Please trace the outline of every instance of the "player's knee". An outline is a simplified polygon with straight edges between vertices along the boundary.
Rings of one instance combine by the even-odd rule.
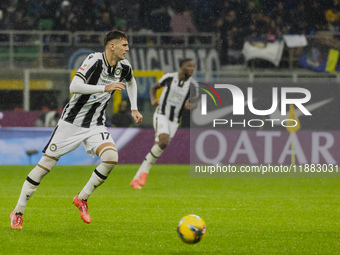
[[[48,174],[56,164],[58,160],[59,159],[44,154],[42,158],[40,160],[35,168],[28,174],[27,179],[28,183],[32,185],[33,189],[34,188],[39,185],[44,176]]]
[[[113,168],[118,162],[118,153],[116,148],[112,146],[107,146],[103,148],[99,154],[99,156],[102,161],[102,163],[109,165]]]
[[[58,160],[58,158],[53,157],[46,154],[44,154],[40,160],[37,165],[38,167],[46,172],[46,174],[51,170],[52,170],[55,165],[57,164]]]
[[[116,148],[112,146],[106,146],[100,151],[98,155],[101,159],[102,163],[97,167],[98,174],[99,173],[106,178],[100,178],[104,180],[105,180],[111,172],[115,165],[117,164],[118,160],[118,153]]]
[[[159,136],[159,139],[158,146],[163,150],[168,146],[169,142],[169,137],[167,136]]]

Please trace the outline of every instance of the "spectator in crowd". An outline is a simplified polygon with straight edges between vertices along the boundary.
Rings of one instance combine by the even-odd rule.
[[[246,13],[245,14],[248,5],[252,5],[252,1],[238,0],[225,0],[224,6],[228,2],[229,2],[229,6],[228,11],[230,10],[234,10],[238,15],[240,18],[242,17],[241,21],[247,19],[247,17],[249,18]],[[254,7],[255,9],[255,4]]]
[[[15,12],[14,16],[14,20],[11,21],[9,25],[9,29],[18,30],[29,30],[33,28],[33,25],[31,20],[29,19],[24,10],[20,9],[19,11]]]
[[[260,3],[262,7],[263,12],[268,14],[268,15],[272,16],[272,12],[275,7],[277,3],[281,2],[282,5],[282,2],[281,1],[277,2],[277,1],[259,0]]]
[[[255,7],[255,3],[253,1],[249,1],[243,12],[244,12],[244,16],[245,18],[243,22],[244,24],[244,22],[248,22],[248,23],[254,20],[256,15],[259,13],[256,9]],[[233,8],[233,11],[234,9],[236,13],[237,11],[237,10]]]
[[[340,18],[340,14],[339,9],[340,11],[340,5],[334,5],[333,7],[327,10],[326,9],[325,17],[327,21],[328,25],[328,29],[335,32],[339,31]]]
[[[276,17],[274,23],[275,23],[276,31],[277,35],[281,37],[283,35],[287,33],[287,27],[284,22],[283,19],[283,17],[279,15],[279,16]]]
[[[139,0],[135,0],[137,1],[132,1],[132,2],[129,9],[128,8],[127,17],[127,21],[128,19],[127,26],[127,31],[130,32],[134,32],[139,31],[142,27],[142,25],[140,19],[140,5]]]
[[[45,14],[44,18],[53,19],[51,20],[55,21],[55,16],[56,12],[60,7],[60,0],[50,0],[48,1],[44,1],[45,13]]]
[[[293,19],[291,30],[290,32],[296,34],[305,34],[305,35],[309,34],[309,26],[307,16],[307,12],[303,3],[299,3],[296,8],[292,11],[292,21]]]
[[[80,30],[80,23],[78,18],[76,17],[78,16],[73,16],[71,20],[70,21],[66,23],[67,30],[72,32],[76,32]]]
[[[278,17],[279,16],[283,18],[283,22],[286,24],[290,24],[291,20],[291,14],[284,6],[283,2],[281,1],[279,1],[275,7],[274,7],[270,13],[272,18]]]
[[[196,28],[191,17],[191,11],[187,9],[182,10],[184,11],[180,11],[172,16],[170,23],[170,27],[172,32],[175,33],[190,33],[197,34],[198,32],[197,28]],[[184,41],[184,37],[182,36],[175,36],[172,40],[176,43],[183,43]]]
[[[55,30],[68,30],[69,24],[69,23],[73,18],[75,15],[72,11],[71,7],[71,3],[67,0],[64,0],[61,4],[60,8],[56,13],[56,19]]]
[[[220,34],[221,44],[221,60],[222,64],[228,64],[231,62],[228,58],[228,54],[229,48],[233,48],[235,49],[239,47],[242,47],[242,44],[238,41],[242,38],[238,37],[240,36],[240,29],[241,29],[238,24],[239,24],[236,16],[236,12],[234,10],[230,10],[226,16],[225,15],[224,19],[219,22],[220,27],[219,36]]]
[[[46,11],[45,6],[44,0],[29,0],[27,8],[27,14],[28,16],[36,21],[37,21],[42,17],[46,17],[47,13],[47,9]]]
[[[307,24],[308,22],[310,32],[313,33],[317,31],[318,30],[325,30],[327,29],[327,25],[326,16],[319,3],[317,0],[313,0],[311,5],[307,13]]]
[[[109,31],[114,27],[114,23],[112,21],[110,14],[110,12],[106,11],[101,14],[101,19],[97,21],[96,20],[95,30],[98,31]]]
[[[214,1],[198,0],[196,1],[195,10],[195,22],[197,26],[201,32],[206,32],[215,31],[216,27],[215,29],[216,18],[214,14]]]
[[[280,15],[286,27],[287,32],[289,32],[290,23],[294,20],[291,15],[294,12],[299,21],[303,20],[302,30],[306,31],[325,28],[321,25],[326,18],[331,30],[337,29],[337,23],[339,23],[338,10],[332,1],[306,0],[298,2],[293,0],[282,0],[277,2],[262,0],[228,0],[204,1],[200,0],[192,1],[173,1],[170,3],[166,1],[147,0],[127,0],[122,3],[103,0],[99,1],[85,0],[65,0],[61,2],[57,0],[18,0],[16,1],[1,1],[0,6],[0,21],[3,29],[20,29],[18,25],[13,25],[14,21],[14,13],[20,12],[23,20],[30,20],[29,25],[37,25],[40,18],[52,18],[55,24],[54,30],[75,30],[71,23],[77,20],[77,25],[80,30],[91,30],[91,26],[85,26],[84,22],[86,19],[90,21],[85,23],[94,25],[98,21],[102,19],[103,13],[109,12],[111,22],[115,22],[120,26],[131,31],[137,31],[141,29],[151,29],[155,32],[164,32],[169,31],[168,21],[169,19],[168,13],[174,12],[171,31],[180,32],[195,32],[198,30],[202,32],[219,32],[220,26],[216,27],[216,21],[219,15],[223,16],[231,10],[235,11],[239,24],[239,28],[243,29],[249,27],[254,21],[254,15],[260,12],[274,20]],[[310,6],[303,10],[302,5]],[[195,27],[193,20],[197,23],[198,29]],[[295,23],[293,30],[299,28]],[[301,18],[296,14],[301,13]],[[307,15],[307,26],[305,23]],[[78,19],[73,19],[75,15]],[[191,13],[190,10],[196,10]],[[326,16],[323,14],[326,10]],[[171,11],[168,12],[169,7]]]
[[[24,15],[27,13],[22,9],[20,7],[19,11],[15,12],[13,19],[14,17],[14,19],[10,21],[9,28],[9,29],[18,30],[29,30],[33,28],[32,20],[28,18],[28,16]],[[14,41],[17,42],[27,42],[29,39],[29,34],[16,34],[14,37]]]
[[[130,8],[128,8],[125,2],[116,2],[116,3],[112,5],[113,10],[115,27],[123,31],[127,31],[128,21],[129,18],[133,18],[135,17],[131,16]]]
[[[161,2],[157,2],[155,7],[150,13],[149,19],[150,25],[150,29],[155,32],[170,32],[170,25],[171,17],[168,12],[167,7],[164,3],[165,2],[159,1]]]

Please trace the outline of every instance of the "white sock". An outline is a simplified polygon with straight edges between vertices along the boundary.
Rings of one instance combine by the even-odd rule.
[[[118,155],[117,151],[114,147],[110,146],[107,146],[109,147],[103,149],[99,156],[100,157],[102,161],[93,172],[90,179],[81,192],[78,194],[78,198],[82,199],[83,200],[87,200],[94,190],[102,184],[107,178],[111,172],[118,161]]]
[[[93,172],[90,178],[90,179],[83,189],[78,195],[79,198],[86,201],[96,188],[103,184],[107,177],[113,169],[113,165],[111,164],[101,163]]]
[[[24,184],[23,184],[20,196],[17,204],[14,210],[15,213],[19,213],[23,214],[28,201],[33,195],[37,188],[37,186],[35,186],[30,183],[26,180],[25,180]]]
[[[138,179],[140,175],[141,172],[149,173],[150,169],[152,166],[161,155],[162,154],[164,150],[161,149],[158,145],[159,144],[155,144],[151,149],[151,150],[146,156],[139,169],[134,177],[134,179]]]
[[[33,195],[44,176],[48,173],[48,171],[43,169],[38,165],[37,165],[29,174],[22,187],[21,193],[17,204],[14,210],[15,213],[19,213],[23,214],[28,201]]]

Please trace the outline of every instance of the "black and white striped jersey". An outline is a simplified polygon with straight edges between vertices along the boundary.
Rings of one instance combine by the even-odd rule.
[[[161,86],[164,87],[156,111],[157,113],[165,115],[169,120],[175,122],[179,122],[183,110],[185,105],[185,101],[189,99],[189,97],[194,97],[198,96],[198,91],[199,87],[197,82],[191,77],[185,81],[180,81],[178,77],[179,73],[175,72],[176,73],[167,73],[158,81]]]
[[[88,128],[92,126],[99,126],[105,124],[105,110],[113,93],[114,92],[97,92],[99,93],[87,94],[74,94],[64,109],[61,118],[62,119],[77,126]],[[129,82],[133,79],[132,68],[130,64],[127,60],[121,60],[113,67],[110,66],[106,58],[105,53],[101,53],[97,52],[89,55],[84,61],[81,66],[77,71],[75,75],[81,78],[87,84],[95,86],[101,86],[108,85],[114,82],[125,81]]]

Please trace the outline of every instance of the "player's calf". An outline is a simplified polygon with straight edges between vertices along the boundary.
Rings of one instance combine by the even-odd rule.
[[[38,163],[32,170],[28,175],[23,185],[19,199],[16,206],[10,215],[11,224],[11,228],[21,229],[23,220],[22,217],[23,214],[28,201],[33,195],[43,178],[43,177],[47,175],[50,171],[57,163],[58,159],[44,154]]]
[[[25,207],[29,199],[32,197],[43,178],[44,178],[56,164],[58,160],[57,158],[51,157],[45,154],[44,154],[38,163],[32,170],[28,175],[23,185],[19,199],[17,204],[15,208],[14,209],[14,213],[19,213],[23,214],[24,212]]]
[[[101,159],[102,161],[93,172],[91,177],[90,179],[83,189],[79,194],[79,198],[86,201],[95,189],[104,183],[110,173],[118,161],[118,156],[117,149],[113,146],[106,146],[97,154]]]

